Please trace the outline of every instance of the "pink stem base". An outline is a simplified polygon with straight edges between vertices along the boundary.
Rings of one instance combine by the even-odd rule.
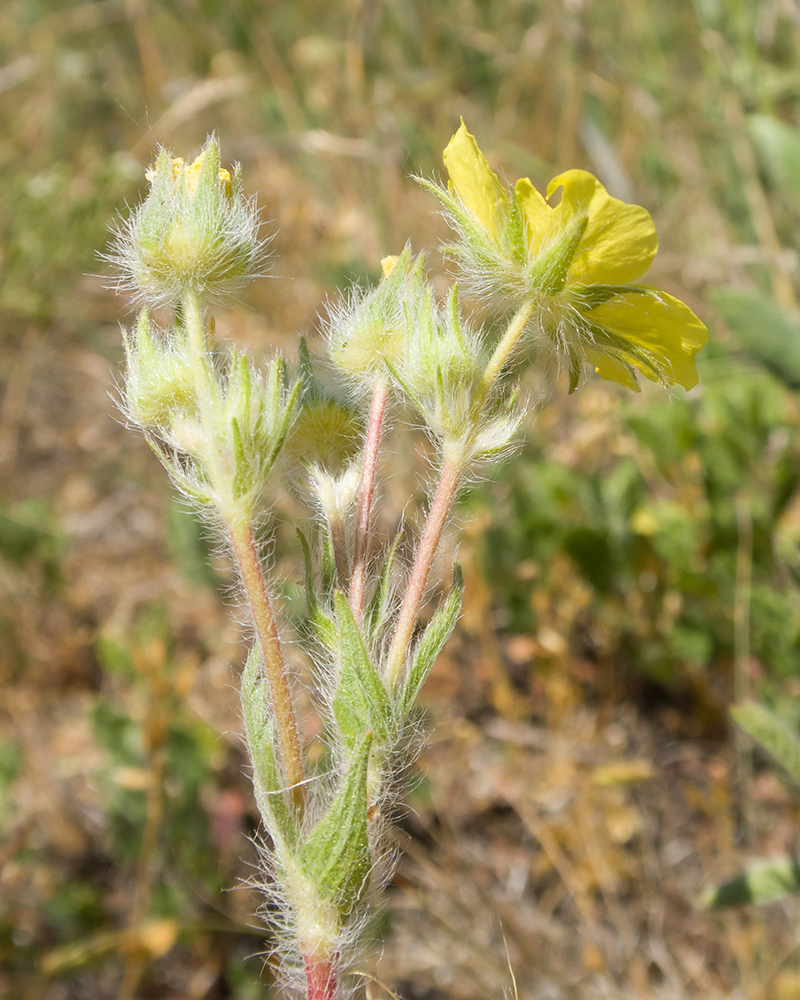
[[[337,989],[337,973],[335,961],[324,959],[320,959],[305,957],[304,962],[307,986],[307,1000],[335,1000]]]

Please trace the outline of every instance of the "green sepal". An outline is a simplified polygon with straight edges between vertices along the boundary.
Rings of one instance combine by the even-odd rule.
[[[253,785],[256,802],[265,824],[271,836],[293,842],[296,834],[294,823],[284,796],[286,786],[276,752],[273,724],[270,720],[270,706],[267,682],[262,669],[262,660],[260,652],[253,648],[248,655],[241,681],[241,700],[244,718],[246,737],[253,768]]]
[[[736,724],[748,735],[771,757],[782,767],[795,784],[800,785],[800,738],[779,718],[763,706],[754,702],[746,702],[731,708],[731,714]]]
[[[325,519],[321,527],[322,536],[321,541],[322,550],[321,559],[321,588],[323,596],[327,598],[331,596],[336,586],[337,576],[335,553],[329,526]]]
[[[455,335],[463,356],[466,358],[471,354],[463,334],[459,309],[458,297],[459,287],[455,282],[448,296],[447,305],[448,314],[450,322],[450,327]]]
[[[388,358],[384,358],[384,362],[394,380],[412,401],[416,405],[418,409],[422,410],[424,405],[422,401],[419,397],[413,390],[402,376],[396,366],[392,364]]]
[[[518,265],[525,266],[528,250],[525,225],[515,192],[512,187],[509,203],[509,209],[506,228],[503,240],[505,247]]]
[[[461,610],[464,586],[463,575],[460,565],[457,561],[454,566],[453,583],[450,593],[444,603],[433,616],[416,648],[410,670],[400,698],[400,709],[401,717],[405,717],[414,704],[431,669],[455,626]]]
[[[588,214],[583,214],[575,217],[566,227],[539,255],[531,267],[528,277],[531,286],[539,291],[550,294],[561,292],[565,285],[569,269],[588,225]]]
[[[266,456],[264,465],[265,473],[272,468],[285,441],[294,419],[296,407],[302,390],[302,381],[298,380],[293,386],[289,394],[285,397],[285,366],[282,358],[278,357],[268,368],[268,398],[272,403],[274,409],[272,417],[272,425],[274,429],[271,446]]]
[[[235,417],[231,418],[231,432],[233,443],[235,470],[233,480],[233,493],[235,497],[240,498],[248,491],[251,485],[251,466],[243,442],[239,422]]]
[[[370,855],[367,828],[367,782],[369,757],[374,735],[369,731],[361,738],[350,759],[349,766],[336,795],[328,810],[306,839],[299,852],[302,868],[320,895],[334,903],[343,916],[347,916],[355,906],[367,887],[372,864]]]
[[[319,606],[316,597],[314,572],[309,544],[303,531],[298,527],[296,530],[302,548],[304,564],[304,581],[305,587],[306,609],[307,616],[309,620],[313,620],[317,613]]]
[[[392,706],[384,685],[375,670],[358,626],[344,595],[338,591],[334,595],[339,636],[340,671],[339,682],[333,700],[334,715],[347,748],[353,748],[367,731],[373,731],[380,742],[387,741],[392,722]]]
[[[569,395],[573,394],[579,386],[582,373],[582,366],[581,359],[576,352],[569,350],[568,354],[569,364]]]
[[[790,858],[780,858],[754,862],[739,876],[719,886],[707,890],[702,896],[702,905],[707,909],[720,909],[748,904],[763,904],[800,892],[800,862]]]
[[[654,298],[658,298],[649,286],[635,285],[601,285],[579,286],[574,287],[570,293],[570,297],[581,311],[590,311],[620,295],[644,295]]]

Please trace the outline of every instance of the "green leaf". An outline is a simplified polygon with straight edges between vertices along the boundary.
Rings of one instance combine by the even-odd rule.
[[[334,713],[341,732],[347,746],[352,748],[367,730],[373,730],[380,740],[385,740],[388,736],[392,720],[391,704],[386,690],[373,665],[360,631],[344,595],[337,591],[335,595],[335,602],[339,635],[340,669],[339,683],[333,701]]]
[[[713,304],[735,337],[750,356],[792,389],[800,389],[800,313],[782,309],[766,296],[755,293],[736,291],[732,289],[719,289],[711,295]]]
[[[304,870],[320,894],[334,902],[343,915],[347,915],[359,900],[368,883],[371,864],[367,828],[367,781],[369,757],[374,735],[368,732],[362,737],[351,758],[348,770],[329,809],[307,838],[300,851],[300,859]]]
[[[783,767],[795,784],[800,785],[800,738],[780,719],[763,706],[754,702],[746,702],[732,708],[731,713],[736,724],[743,730],[768,754]]]
[[[294,832],[290,814],[283,794],[286,787],[275,749],[274,727],[270,718],[271,711],[266,678],[264,678],[261,653],[254,648],[249,653],[242,676],[241,687],[241,697],[247,741],[253,768],[253,784],[256,801],[266,826],[273,838],[282,835],[292,840]]]
[[[788,895],[800,892],[800,863],[789,858],[764,860],[753,863],[745,872],[730,881],[706,891],[702,898],[702,905],[708,909],[720,909],[752,903],[761,904],[780,899]]]
[[[430,671],[455,626],[461,610],[464,586],[461,566],[456,562],[454,566],[453,585],[447,599],[434,615],[417,646],[407,680],[401,698],[400,707],[403,718],[413,706]]]

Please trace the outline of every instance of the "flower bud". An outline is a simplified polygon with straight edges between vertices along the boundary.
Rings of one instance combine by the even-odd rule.
[[[127,360],[126,401],[129,414],[140,427],[151,429],[165,429],[170,427],[177,418],[195,414],[197,407],[196,393],[191,359],[178,340],[152,334],[147,310],[143,310],[139,315],[135,332],[124,332]]]
[[[387,363],[397,365],[402,361],[405,348],[405,329],[404,302],[406,286],[413,271],[410,250],[406,249],[399,257],[384,258],[382,262],[384,276],[378,286],[371,291],[358,297],[347,306],[332,312],[329,323],[331,357],[335,364],[347,374],[357,379],[365,378],[371,380],[378,375],[386,374]]]
[[[263,257],[264,243],[258,237],[259,224],[257,212],[242,194],[240,168],[232,174],[220,168],[219,144],[210,137],[198,158],[190,165],[162,150],[156,163],[146,174],[151,186],[148,196],[131,217],[118,235],[113,258],[122,272],[123,282],[131,287],[142,301],[155,304],[174,304],[190,291],[206,298],[223,296],[243,286],[254,276]]]

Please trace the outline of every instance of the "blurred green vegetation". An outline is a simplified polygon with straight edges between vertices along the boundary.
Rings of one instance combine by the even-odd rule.
[[[0,710],[0,832],[5,840],[0,895],[0,987],[16,998],[121,997],[118,975],[142,996],[258,997],[260,962],[243,959],[264,947],[249,925],[256,893],[223,893],[249,872],[236,861],[254,824],[238,743],[216,735],[238,725],[231,676],[212,684],[197,666],[236,658],[219,639],[226,622],[205,540],[186,511],[165,506],[166,486],[140,444],[108,416],[121,352],[116,317],[123,311],[102,258],[112,220],[140,197],[155,144],[189,155],[216,128],[226,157],[238,159],[275,235],[274,279],[257,284],[219,325],[257,351],[294,343],[336,285],[377,276],[379,259],[410,240],[419,251],[444,233],[430,201],[407,174],[441,172],[440,153],[463,114],[497,169],[542,183],[573,165],[592,169],[618,197],[642,203],[654,214],[662,241],[652,281],[685,298],[713,329],[696,391],[670,397],[649,386],[639,398],[593,382],[573,397],[547,397],[523,453],[468,500],[486,524],[477,565],[491,586],[492,612],[504,631],[535,637],[535,664],[514,683],[527,689],[559,633],[574,664],[591,664],[597,686],[635,696],[644,677],[666,694],[689,692],[689,715],[719,717],[742,686],[783,705],[786,717],[800,717],[800,422],[797,295],[800,288],[800,23],[793,5],[771,0],[409,0],[321,5],[303,0],[8,0],[0,9],[0,457],[0,680],[8,693]],[[722,959],[715,968],[721,990],[739,988],[734,967]],[[169,970],[160,958],[174,928],[178,944]],[[36,754],[51,739],[52,775]],[[164,920],[134,944],[125,933]],[[157,628],[150,622],[153,603],[166,609]],[[278,546],[278,571],[293,576]],[[467,982],[452,995],[473,997]]]

